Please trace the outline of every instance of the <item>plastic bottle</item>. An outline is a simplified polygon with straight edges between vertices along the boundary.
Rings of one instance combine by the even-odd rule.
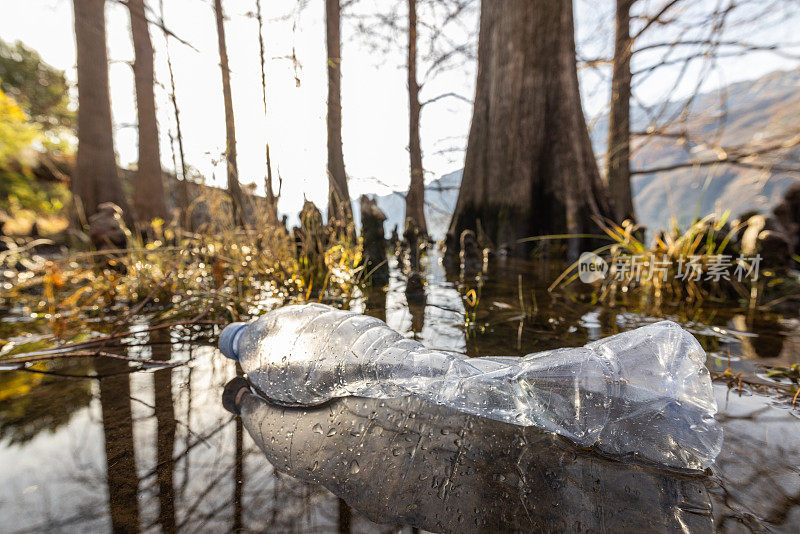
[[[717,410],[703,349],[694,337],[674,323],[663,321],[574,348],[557,349],[518,357],[493,357],[471,358],[459,354],[428,349],[415,340],[407,339],[378,319],[320,304],[280,307],[251,323],[234,323],[224,328],[218,345],[225,356],[239,361],[251,384],[270,401],[296,406],[313,406],[340,396],[391,398],[410,394],[472,414],[519,425],[534,426],[559,434],[582,447],[590,447],[615,456],[628,456],[676,469],[701,470],[709,466],[721,449],[722,430],[713,417]]]

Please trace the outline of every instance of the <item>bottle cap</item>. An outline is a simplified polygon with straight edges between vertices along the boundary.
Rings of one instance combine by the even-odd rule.
[[[247,325],[247,323],[239,322],[234,322],[225,327],[222,332],[219,339],[218,346],[223,355],[232,360],[238,360],[239,339],[244,329]]]

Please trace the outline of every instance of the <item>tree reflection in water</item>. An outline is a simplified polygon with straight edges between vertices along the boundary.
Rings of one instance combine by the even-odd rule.
[[[772,405],[772,398],[717,388],[726,442],[710,477],[684,477],[600,459],[549,436],[420,404],[412,398],[389,401],[340,400],[306,414],[284,411],[251,399],[255,410],[241,421],[223,410],[219,398],[224,384],[236,376],[236,367],[213,348],[218,332],[199,325],[138,334],[114,348],[133,356],[180,363],[174,367],[137,369],[122,362],[84,358],[40,363],[28,370],[0,371],[0,532],[141,530],[170,532],[231,531],[397,532],[397,525],[458,531],[502,528],[617,530],[628,522],[663,531],[681,528],[681,522],[694,531],[742,529],[788,531],[800,521],[800,490],[795,471],[800,462],[800,429],[793,411]],[[422,260],[426,279],[424,304],[411,311],[407,303],[405,279],[395,270],[388,288],[373,288],[349,304],[351,308],[387,320],[390,326],[431,346],[473,355],[526,353],[560,346],[577,345],[653,320],[623,308],[602,308],[546,291],[547,277],[505,259],[483,274],[446,277],[434,249]],[[730,361],[734,372],[753,373],[752,362],[764,359],[795,363],[800,331],[785,319],[744,317],[725,309],[701,319],[682,320],[712,353],[708,364],[724,371],[727,351],[744,356]],[[475,310],[463,297],[472,288],[481,295]],[[465,307],[476,316],[476,324],[465,327]],[[36,335],[39,326],[21,322],[18,327]],[[249,435],[257,436],[275,469]]]
[[[105,439],[105,454],[109,512],[112,529],[116,532],[137,532],[140,528],[140,520],[138,498],[138,475],[136,467],[136,456],[134,450],[133,421],[131,408],[130,377],[127,363],[100,357],[95,364],[96,373],[104,378],[99,378],[99,393],[102,415],[102,422]]]

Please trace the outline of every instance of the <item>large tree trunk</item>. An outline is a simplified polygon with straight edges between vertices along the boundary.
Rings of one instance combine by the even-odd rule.
[[[327,145],[328,161],[329,195],[328,218],[337,220],[344,224],[350,224],[352,220],[352,211],[344,163],[342,147],[341,73],[340,6],[339,0],[326,0],[326,23],[328,90],[327,115]]]
[[[591,218],[610,215],[582,110],[577,77],[571,0],[532,2],[525,0],[483,1],[481,13],[476,94],[461,189],[448,236],[448,254],[457,251],[459,236],[464,229],[481,230],[482,238],[515,255],[524,255],[529,245],[518,241],[523,238],[535,235],[596,233],[598,227]],[[580,240],[570,239],[568,254],[574,258],[579,252]]]
[[[105,202],[113,202],[123,209],[126,222],[130,225],[133,219],[119,176],[115,157],[109,95],[108,64],[106,45],[104,10],[105,0],[74,0],[74,14],[76,41],[78,84],[78,151],[75,171],[72,178],[71,187],[76,207],[80,206],[86,218],[96,213],[98,205]]]
[[[134,71],[139,133],[137,178],[134,187],[134,205],[139,222],[148,223],[156,218],[167,220],[169,216],[165,196],[160,158],[159,140],[154,93],[154,79],[153,50],[149,33],[143,0],[128,0],[127,4],[130,12],[132,37],[135,54]]]
[[[231,198],[234,225],[245,226],[243,197],[238,178],[238,171],[236,159],[236,144],[234,118],[230,80],[230,74],[224,27],[224,17],[221,0],[214,0],[215,11],[223,89],[224,104],[225,108],[227,176],[228,191]]]
[[[634,210],[632,198],[630,164],[630,124],[631,74],[631,54],[632,42],[630,36],[630,10],[634,0],[617,0],[615,50],[613,64],[611,108],[609,122],[609,132],[607,152],[607,173],[610,196],[617,222],[621,222],[626,219],[634,220]]]
[[[419,100],[419,87],[416,76],[417,58],[417,23],[416,0],[408,0],[409,15],[408,46],[408,75],[409,109],[410,113],[409,121],[410,184],[406,200],[406,219],[413,219],[417,227],[422,234],[427,235],[428,232],[424,212],[424,175],[420,137],[420,116],[421,108]]]

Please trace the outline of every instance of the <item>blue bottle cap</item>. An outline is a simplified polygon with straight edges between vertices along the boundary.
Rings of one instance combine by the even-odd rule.
[[[247,323],[239,322],[234,322],[224,328],[220,336],[218,346],[223,355],[232,360],[238,360],[239,340],[243,331],[248,325]]]

